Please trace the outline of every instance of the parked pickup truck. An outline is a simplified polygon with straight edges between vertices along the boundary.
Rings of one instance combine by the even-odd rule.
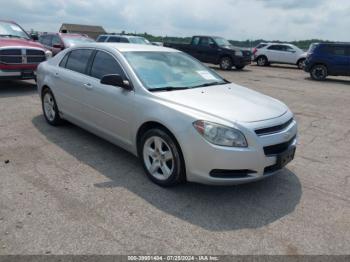
[[[15,22],[0,20],[0,80],[7,79],[36,79],[36,71],[38,64],[44,61],[48,58],[52,56],[52,53],[44,48],[40,43],[34,41],[38,37],[30,36],[17,24]]]
[[[251,51],[243,51],[238,48],[231,45],[229,41],[221,37],[207,36],[193,36],[190,44],[186,44],[164,43],[164,46],[180,50],[189,54],[196,58],[202,62],[220,65],[220,68],[224,70],[230,70],[233,66],[240,70],[244,68],[247,65],[251,63]]]

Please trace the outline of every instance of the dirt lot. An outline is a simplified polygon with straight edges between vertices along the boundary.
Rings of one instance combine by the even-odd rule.
[[[306,74],[291,67],[275,67],[259,68],[251,65],[244,71],[219,72],[227,79],[282,100],[290,107],[295,114],[300,126],[300,140],[296,159],[279,175],[258,183],[232,187],[212,187],[190,184],[170,189],[163,189],[152,184],[145,176],[137,159],[128,153],[70,124],[56,128],[47,125],[42,117],[40,102],[35,86],[29,82],[0,82],[0,254],[181,254],[350,254],[350,78],[333,78],[321,83],[311,81]]]

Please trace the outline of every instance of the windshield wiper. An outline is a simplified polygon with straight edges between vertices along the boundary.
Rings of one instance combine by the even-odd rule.
[[[194,88],[206,87],[216,85],[224,85],[230,83],[227,81],[228,82],[224,81],[226,82],[215,82],[207,83],[191,87]]]
[[[189,89],[189,87],[177,87],[167,86],[169,87],[153,88],[147,89],[151,92],[166,91],[182,90]]]
[[[4,37],[15,38],[19,38],[28,39],[26,38],[21,36],[8,34],[0,34],[0,37]]]

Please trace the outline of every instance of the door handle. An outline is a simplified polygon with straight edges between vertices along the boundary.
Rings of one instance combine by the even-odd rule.
[[[54,75],[55,78],[60,78],[59,73],[56,72]]]
[[[93,86],[89,83],[85,83],[84,86],[87,90],[89,90],[93,89]]]

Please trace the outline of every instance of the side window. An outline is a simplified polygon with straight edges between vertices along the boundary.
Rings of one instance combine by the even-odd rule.
[[[70,53],[71,52],[67,53],[61,61],[59,65],[59,67],[61,67],[65,68],[68,60],[68,58],[70,54]]]
[[[205,47],[209,46],[210,42],[210,38],[206,37],[202,37],[200,40],[199,46],[200,45],[201,46],[205,46]]]
[[[50,35],[43,35],[41,38],[40,42],[44,45],[47,46],[51,46],[52,42],[52,36]]]
[[[105,42],[107,38],[107,36],[100,36],[99,38],[98,36],[97,42]]]
[[[192,45],[198,45],[200,40],[200,37],[194,37],[192,41]]]
[[[120,38],[119,37],[115,37],[114,36],[110,37],[107,41],[108,42],[120,42]]]
[[[66,68],[80,73],[85,74],[86,68],[90,57],[93,51],[94,50],[82,49],[77,49],[79,50],[74,50],[70,53],[66,66]]]
[[[122,37],[121,39],[120,37],[120,42],[125,43],[129,43],[129,40],[126,38]]]
[[[330,46],[329,49],[331,54],[340,56],[344,56],[346,55],[346,51],[345,47],[341,46]]]
[[[52,46],[57,45],[61,45],[61,41],[59,37],[57,36],[53,36],[52,39]]]
[[[102,51],[98,51],[94,59],[92,66],[90,75],[95,78],[100,79],[104,76],[110,74],[118,74],[122,76],[124,76],[123,70],[122,69],[119,64],[114,57],[107,53]]]
[[[272,46],[268,47],[269,50],[280,51],[281,51],[281,46],[279,45],[270,45]]]

